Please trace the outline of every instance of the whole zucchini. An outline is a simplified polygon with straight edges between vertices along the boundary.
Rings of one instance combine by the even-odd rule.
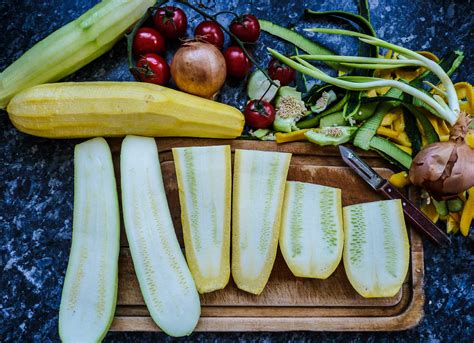
[[[154,5],[155,0],[103,0],[80,17],[57,30],[36,44],[0,74],[0,108],[5,108],[13,95],[26,88],[44,83],[57,81],[79,69],[109,50],[123,35],[131,25],[135,23],[145,12],[148,8]]]
[[[83,138],[101,136],[124,136],[129,134],[145,136],[178,136],[220,138],[235,138],[241,134],[244,123],[244,118],[241,112],[233,107],[168,88],[147,83],[133,82],[76,82],[39,85],[20,92],[9,103],[7,110],[14,126],[20,131],[37,136],[51,138]]]

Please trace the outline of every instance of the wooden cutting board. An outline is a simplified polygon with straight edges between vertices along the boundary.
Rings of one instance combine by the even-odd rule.
[[[424,294],[423,289],[423,249],[420,237],[410,229],[411,252],[410,267],[407,278],[398,294],[390,298],[364,299],[356,293],[347,279],[342,262],[332,276],[325,280],[298,278],[293,276],[279,252],[268,283],[260,297],[239,290],[231,280],[225,289],[201,295],[202,314],[195,331],[292,331],[297,330],[320,331],[387,331],[408,329],[418,324],[423,315]],[[166,192],[178,239],[183,247],[179,200],[171,147],[218,145],[231,145],[232,149],[248,149],[272,151],[291,152],[292,156],[288,179],[342,188],[343,205],[380,200],[379,196],[343,163],[335,147],[318,147],[310,143],[290,143],[278,145],[273,142],[242,140],[195,139],[187,138],[162,138],[157,140]],[[118,299],[115,317],[111,327],[111,331],[160,331],[151,318],[141,296],[122,222]],[[390,176],[392,172],[390,165],[377,155],[359,150],[360,155],[384,177]],[[110,142],[117,176],[117,182],[120,186],[119,161],[121,140],[113,138]]]

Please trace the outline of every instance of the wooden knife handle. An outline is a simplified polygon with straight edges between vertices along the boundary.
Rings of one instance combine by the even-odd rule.
[[[408,222],[416,229],[420,232],[425,234],[431,241],[440,246],[448,246],[451,242],[449,237],[427,217],[410,201],[397,189],[386,180],[382,187],[377,190],[390,199],[400,199],[401,201],[405,216]]]

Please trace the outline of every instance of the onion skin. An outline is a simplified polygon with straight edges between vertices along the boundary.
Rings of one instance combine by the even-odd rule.
[[[437,198],[448,198],[456,195],[474,186],[474,149],[468,146],[464,139],[468,131],[468,127],[470,120],[465,114],[461,114],[459,121],[451,130],[450,140],[446,142],[440,142],[428,145],[415,156],[410,169],[409,174],[410,181],[414,184],[424,188]]]
[[[185,43],[178,49],[173,58],[171,66],[171,74],[178,88],[183,91],[206,98],[213,99],[218,93],[225,81],[226,77],[226,67],[225,60],[221,52],[213,45],[205,42],[195,41],[190,41]]]

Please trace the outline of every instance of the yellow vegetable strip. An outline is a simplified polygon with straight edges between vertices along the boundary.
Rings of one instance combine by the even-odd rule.
[[[341,189],[307,183],[290,181],[286,183],[285,194],[280,235],[280,249],[289,268],[295,276],[325,279],[331,275],[338,266],[342,256],[344,238],[343,229]]]
[[[403,172],[396,173],[391,175],[390,179],[389,177],[389,182],[394,186],[398,188],[402,188],[410,184],[410,180],[406,171],[401,171]]]
[[[439,214],[436,209],[433,203],[431,201],[430,203],[426,205],[422,205],[420,209],[433,223],[436,223],[439,219]]]
[[[295,131],[288,133],[277,132],[275,135],[276,141],[278,143],[282,143],[298,141],[307,141],[305,134],[305,132],[309,131],[311,129],[304,129],[296,131]]]
[[[272,269],[276,255],[279,235],[281,215],[285,186],[291,155],[287,153],[270,152],[249,150],[236,150],[235,155],[234,170],[232,216],[232,274],[237,287],[245,291],[255,294],[260,294],[266,285]]]
[[[411,147],[409,147],[395,143],[396,146],[410,155],[411,155],[413,151]]]
[[[399,132],[380,126],[377,130],[377,134],[387,137],[402,145],[409,147],[411,147],[411,143],[406,133],[407,132]]]
[[[343,257],[346,273],[351,284],[360,295],[367,298],[376,297],[390,297],[395,295],[400,289],[407,274],[409,262],[409,242],[403,214],[401,200],[387,200],[348,206],[343,208],[345,237]]]
[[[471,115],[474,114],[474,91],[473,87],[470,83],[466,82],[459,82],[454,85],[458,98],[460,101],[460,109]]]
[[[175,163],[181,209],[181,216],[187,261],[199,292],[204,293],[224,288],[228,282],[230,274],[230,223],[231,201],[231,155],[230,146],[212,146],[202,147],[172,148]]]
[[[466,202],[465,202],[460,221],[460,228],[461,232],[464,236],[468,236],[470,227],[473,219],[474,219],[474,187],[471,187],[468,191],[468,196],[469,196]]]

